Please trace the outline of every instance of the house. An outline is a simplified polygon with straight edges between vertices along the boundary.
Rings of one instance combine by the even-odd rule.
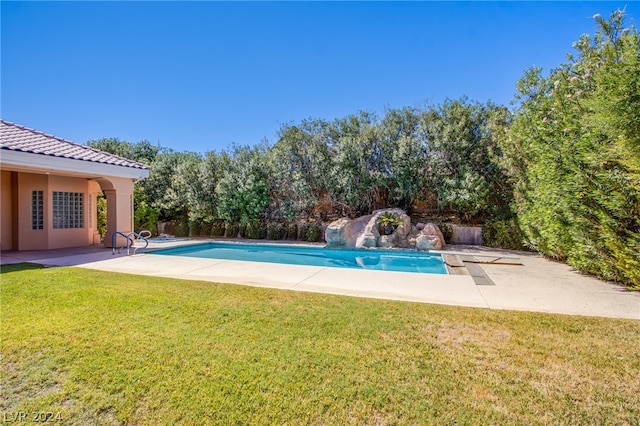
[[[125,233],[133,231],[133,194],[135,182],[148,176],[150,168],[146,165],[5,121],[0,119],[0,250],[41,250],[85,246],[100,243],[97,227],[97,197],[101,192],[105,193],[107,206],[107,231],[104,241],[105,247],[111,247],[111,235],[117,231]]]

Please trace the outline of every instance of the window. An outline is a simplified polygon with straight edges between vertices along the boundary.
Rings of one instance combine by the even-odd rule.
[[[93,227],[92,219],[93,217],[93,211],[92,207],[93,194],[89,194],[88,201],[88,227],[91,228]]]
[[[77,192],[65,192],[53,191],[53,229],[59,229],[84,228],[84,194]]]
[[[32,218],[31,230],[43,230],[43,212],[44,208],[43,199],[43,191],[32,191],[31,197],[31,208]]]

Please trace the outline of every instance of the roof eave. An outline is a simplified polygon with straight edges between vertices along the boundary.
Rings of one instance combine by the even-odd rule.
[[[149,169],[127,167],[121,166],[75,159],[57,157],[31,153],[1,149],[0,165],[8,167],[14,167],[22,169],[32,169],[36,173],[66,173],[73,172],[74,175],[78,175],[86,177],[99,177],[106,176],[122,178],[130,178],[136,180],[144,179],[149,176]]]

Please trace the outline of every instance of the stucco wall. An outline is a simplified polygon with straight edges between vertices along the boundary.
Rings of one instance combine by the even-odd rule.
[[[107,232],[104,241],[105,247],[112,247],[112,233],[119,232],[126,234],[134,230],[133,201],[133,193],[134,183],[132,179],[122,178],[107,178],[99,181],[106,197],[107,203]],[[126,239],[118,235],[116,242],[116,246],[120,247],[126,245]]]
[[[51,195],[49,191],[48,175],[25,173],[18,173],[17,177],[18,181],[18,250],[42,250],[48,248],[48,230],[51,225],[51,209],[50,205]],[[31,195],[32,191],[43,191],[44,211],[44,229],[40,230],[31,230]]]
[[[1,190],[0,201],[0,212],[2,216],[0,231],[1,250],[40,250],[84,246],[100,242],[97,234],[96,195],[101,191],[100,186],[97,182],[83,178],[66,177],[51,175],[19,172],[15,174],[16,182],[12,182],[11,171],[2,171],[0,185]],[[82,228],[68,229],[53,229],[53,218],[52,197],[53,191],[72,192],[79,192],[84,194],[84,223]],[[43,191],[44,215],[43,220],[44,230],[32,230],[31,199],[32,191]],[[17,235],[17,240],[13,241],[13,234]],[[13,229],[17,224],[17,230]]]
[[[111,244],[111,234],[117,231],[127,233],[133,230],[133,179],[109,177],[93,179],[78,177],[69,177],[50,174],[33,173],[2,170],[0,182],[0,209],[1,216],[0,241],[2,250],[40,250],[84,246],[100,243],[100,237],[97,231],[97,195],[103,190],[107,198],[107,209],[108,223],[105,244],[108,248]],[[84,222],[82,228],[64,229],[53,229],[53,208],[52,204],[54,191],[69,192],[79,192],[84,194]],[[32,191],[42,191],[44,212],[42,230],[32,230],[32,218],[31,203]]]
[[[12,241],[12,223],[13,219],[12,212],[12,205],[11,201],[12,197],[11,182],[11,172],[7,171],[0,171],[0,215],[1,219],[0,234],[0,250],[13,250]]]
[[[89,200],[89,180],[83,179],[50,175],[49,178],[49,198],[45,197],[45,215],[48,219],[49,226],[44,226],[49,230],[48,241],[48,248],[52,249],[81,246],[93,244],[93,230],[89,228],[88,208]],[[84,194],[84,223],[82,228],[70,229],[53,229],[53,210],[51,204],[51,199],[53,191],[72,192],[80,192]],[[93,218],[92,225],[95,226],[95,218]],[[92,206],[94,212],[96,208]]]

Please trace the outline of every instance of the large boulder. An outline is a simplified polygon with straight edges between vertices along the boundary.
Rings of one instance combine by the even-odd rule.
[[[372,248],[378,246],[378,239],[379,235],[377,236],[372,232],[366,231],[359,235],[356,241],[355,248]]]
[[[359,237],[366,232],[367,226],[373,215],[366,215],[355,219],[341,218],[329,224],[325,232],[325,240],[330,247],[355,247]]]
[[[444,237],[437,225],[428,222],[416,237],[416,250],[441,250],[445,245]]]
[[[343,246],[347,246],[347,238],[344,229],[351,220],[347,218],[342,218],[333,222],[328,225],[325,231],[325,240],[328,246],[339,247]]]
[[[371,215],[362,216],[352,220],[347,218],[342,218],[329,224],[325,232],[325,240],[328,247],[354,247],[358,248],[389,247],[391,242],[394,246],[406,246],[406,241],[411,229],[411,223],[410,218],[402,209],[382,209],[374,211]],[[378,229],[378,217],[385,212],[392,212],[397,214],[402,219],[402,224],[396,228],[393,234],[394,238],[388,238],[381,240],[381,236]]]
[[[378,247],[385,248],[389,248],[398,247],[399,245],[399,240],[398,242],[399,237],[398,234],[392,233],[394,234],[388,235],[382,235],[378,238],[377,243]]]

